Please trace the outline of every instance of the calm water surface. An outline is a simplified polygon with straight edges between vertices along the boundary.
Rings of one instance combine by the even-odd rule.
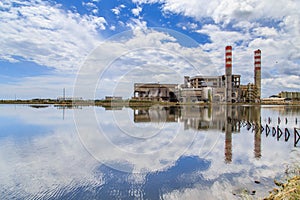
[[[285,179],[285,171],[295,164],[300,163],[300,142],[296,144],[298,138],[294,134],[294,129],[300,128],[300,107],[274,106],[253,107],[249,106],[223,106],[201,107],[193,106],[171,107],[153,106],[149,108],[117,108],[85,107],[67,108],[51,106],[45,107],[22,105],[0,105],[0,199],[241,199],[246,193],[255,200],[267,195],[274,186],[273,179]]]

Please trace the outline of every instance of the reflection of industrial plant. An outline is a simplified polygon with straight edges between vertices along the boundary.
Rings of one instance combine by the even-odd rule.
[[[266,137],[272,136],[277,138],[277,141],[281,140],[288,141],[293,137],[295,148],[300,140],[300,129],[296,127],[293,128],[294,125],[288,126],[287,121],[280,124],[280,118],[278,117],[278,124],[270,124],[271,118],[269,117],[267,124],[262,124],[261,119],[261,106],[247,106],[225,105],[200,106],[196,105],[185,105],[178,107],[174,106],[166,107],[159,105],[148,108],[134,108],[134,123],[157,122],[176,122],[183,123],[184,130],[192,129],[197,131],[202,130],[218,130],[225,133],[225,143],[224,147],[225,155],[225,162],[230,163],[232,160],[232,134],[239,133],[242,127],[254,133],[254,154],[255,158],[261,158],[261,137],[262,133],[265,133]],[[297,116],[295,119],[295,125],[297,125]]]
[[[226,123],[232,123],[232,132],[239,132],[240,128],[240,121],[249,121],[254,122],[260,120],[260,107],[248,106],[220,105],[204,106],[192,105],[172,106],[166,106],[159,105],[148,108],[144,107],[138,108],[134,108],[134,123],[147,122],[183,122],[185,130],[189,129],[200,130],[211,129],[215,129],[225,131],[226,127]]]
[[[199,76],[197,75],[192,77],[186,76],[184,78],[184,84],[179,85],[177,84],[144,83],[134,83],[134,95],[133,99],[141,100],[162,101],[168,101],[172,102],[176,101],[185,103],[186,102],[230,102],[259,102],[261,97],[261,52],[259,49],[254,52],[254,83],[250,83],[246,85],[241,85],[240,83],[241,75],[232,74],[232,47],[228,45],[225,49],[225,74],[220,76]]]
[[[207,107],[192,105],[194,106],[169,107],[165,107],[161,106],[153,107],[147,109],[143,108],[134,110],[134,123],[149,122],[178,122],[183,123],[184,129],[185,130],[191,129],[196,130],[205,130],[212,129],[219,130],[225,133],[225,161],[229,163],[232,161],[232,134],[240,132],[241,127],[245,124],[260,127],[261,123],[261,114],[260,107],[246,106],[219,105],[207,106]],[[254,136],[254,151],[255,157],[259,158],[261,155],[261,131],[257,129]]]

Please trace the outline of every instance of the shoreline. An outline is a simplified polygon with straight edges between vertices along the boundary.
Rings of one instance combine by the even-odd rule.
[[[92,101],[94,100],[78,101],[67,101],[47,100],[0,100],[0,104],[13,104],[42,105],[46,105],[69,106],[91,106],[114,107],[118,107],[123,106],[121,107],[127,106],[134,107],[138,106],[145,107],[149,107],[154,105],[169,106],[183,106],[181,105],[190,106],[204,106],[225,105],[229,105],[236,106],[234,105],[245,106],[252,106],[273,105],[281,105],[285,106],[296,105],[300,105],[300,101],[284,102],[271,102],[249,103],[243,103],[245,102],[237,103],[230,103],[222,102],[218,103],[202,102],[192,102],[186,103],[174,102],[152,101],[125,100],[112,101],[104,100],[98,100]]]
[[[93,101],[92,100],[80,101],[67,101],[47,100],[0,100],[0,104],[13,104],[36,105],[46,105],[69,106],[91,106],[114,107],[126,106],[135,107],[137,106],[142,107],[147,107],[155,105],[170,106],[203,106],[226,105],[230,105],[234,106],[236,105],[253,106],[274,105],[291,106],[296,105],[300,105],[300,101],[284,102],[271,102],[249,103],[242,102],[234,103],[230,103],[222,102],[218,103],[204,102],[190,102],[186,103],[176,102],[151,101],[126,100],[118,101],[97,100]]]

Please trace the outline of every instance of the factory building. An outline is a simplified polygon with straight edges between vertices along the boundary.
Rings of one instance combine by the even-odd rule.
[[[184,76],[184,84],[180,86],[178,91],[180,99],[179,98],[180,102],[190,102],[190,101],[194,102],[198,101],[211,102],[223,102],[227,101],[227,96],[230,100],[230,102],[238,102],[239,98],[240,75],[230,75],[231,83],[231,89],[226,91],[226,80],[227,80],[225,75],[222,76],[196,76],[192,77]],[[229,91],[230,95],[225,94]]]
[[[244,102],[251,103],[258,102],[258,91],[256,85],[252,83],[248,83],[247,85],[241,85],[240,88],[240,102]]]
[[[175,95],[175,91],[178,85],[179,84],[170,84],[150,83],[135,83],[134,86],[134,95],[133,99],[141,100],[160,101],[168,101],[172,102],[177,101],[177,97]]]
[[[232,46],[225,46],[225,74],[220,76],[184,76],[184,84],[170,84],[148,83],[134,83],[134,99],[142,100],[169,101],[176,101],[184,103],[211,102],[225,102],[229,103],[244,102],[259,102],[261,95],[261,52],[259,49],[254,52],[254,84],[250,83],[246,85],[241,85],[241,75],[235,74],[232,73]]]

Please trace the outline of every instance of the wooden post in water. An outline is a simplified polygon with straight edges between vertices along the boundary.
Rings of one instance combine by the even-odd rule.
[[[266,123],[266,136],[267,138],[270,132],[270,129],[268,125]]]
[[[296,147],[298,142],[299,142],[300,138],[299,131],[298,133],[297,128],[294,128],[294,147]]]
[[[274,137],[276,134],[276,128],[274,127],[272,127],[272,136]]]
[[[261,135],[263,133],[265,129],[262,125],[261,123],[260,127]]]
[[[290,136],[290,132],[289,132],[288,128],[285,128],[285,142],[287,142],[288,141]]]
[[[277,126],[277,140],[278,142],[280,138],[283,134],[282,130],[278,127],[280,126]]]

